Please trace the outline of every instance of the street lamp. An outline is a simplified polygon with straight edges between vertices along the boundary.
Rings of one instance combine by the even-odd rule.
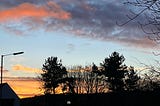
[[[3,75],[2,77],[3,73],[2,75],[3,71],[3,60],[4,56],[15,55],[23,54],[25,52],[17,52],[15,53],[8,54],[2,55],[1,56],[1,83],[2,85],[2,81]]]

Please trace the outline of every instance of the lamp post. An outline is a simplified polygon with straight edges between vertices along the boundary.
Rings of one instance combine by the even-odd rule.
[[[3,73],[3,58],[6,56],[13,55],[17,55],[25,53],[23,52],[18,52],[9,54],[1,55],[1,83],[2,85],[2,81],[3,75],[2,77]]]

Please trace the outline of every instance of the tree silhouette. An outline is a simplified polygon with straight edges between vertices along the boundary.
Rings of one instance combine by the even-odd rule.
[[[126,83],[126,88],[128,91],[132,91],[138,89],[138,81],[140,78],[137,74],[134,69],[134,67],[130,66],[132,67],[129,67],[127,74],[126,72],[126,77],[127,77],[125,81]]]
[[[145,19],[138,22],[144,32],[152,36],[147,36],[150,37],[148,38],[157,42],[160,42],[160,27],[159,29],[160,23],[160,14],[159,16],[160,12],[160,0],[126,0],[125,4],[137,7],[135,12],[131,10],[131,14],[132,13],[130,16],[128,15],[127,14],[128,20],[124,23],[120,25],[124,25],[128,23],[133,20],[134,20],[141,15],[141,16],[145,17]]]
[[[63,94],[65,90],[66,94],[67,93],[75,94],[75,89],[74,91],[75,85],[75,78],[71,77],[66,77],[62,79],[58,82],[63,84],[62,88]]]
[[[81,67],[83,66],[76,66],[72,67],[68,73],[68,78],[72,78],[73,80],[74,81],[70,83],[71,85],[71,87],[70,87],[67,85],[68,81],[67,80],[66,86],[64,86],[64,90],[66,90],[65,88],[72,88],[74,87],[74,91],[76,92],[71,92],[71,91],[70,89],[70,93],[82,94],[86,94],[101,93],[107,92],[107,82],[105,81],[105,77],[103,76],[99,76],[98,73],[100,73],[97,66],[94,63],[93,66],[89,65],[90,66]]]
[[[103,63],[100,64],[102,68],[101,71],[102,75],[106,75],[104,76],[108,79],[105,80],[109,83],[109,89],[113,91],[120,91],[124,90],[124,84],[125,86],[124,80],[125,74],[127,71],[127,66],[122,63],[126,60],[125,59],[123,55],[120,56],[118,52],[113,52],[110,56],[104,59]]]
[[[97,67],[93,62],[92,67],[92,72],[98,74],[100,74],[98,69],[98,65]]]
[[[95,85],[95,93],[98,93],[98,73],[99,71],[97,66],[93,63],[92,68],[92,72],[96,74]]]
[[[59,86],[58,85],[65,75],[67,75],[67,73],[66,68],[62,65],[62,61],[57,59],[57,57],[48,57],[45,61],[44,65],[43,63],[43,67],[42,69],[43,73],[41,75],[41,80],[44,82],[43,87],[45,91],[44,90],[45,95],[47,93],[51,94],[55,94],[55,88]]]
[[[92,69],[91,73],[95,73],[95,80],[94,78],[95,85],[94,83],[95,88],[94,86],[95,93],[103,93],[107,92],[108,87],[104,76],[102,76],[102,73],[100,69],[99,71],[99,69],[93,62]]]

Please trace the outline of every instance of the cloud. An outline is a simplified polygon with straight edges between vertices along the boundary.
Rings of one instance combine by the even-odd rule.
[[[44,3],[45,0],[1,0],[0,6],[3,10],[3,8],[7,9],[5,8],[10,8],[18,5],[24,3],[29,3],[36,4],[40,4]]]
[[[68,44],[67,45],[67,53],[70,53],[75,50],[75,45],[71,43],[70,43]]]
[[[15,64],[12,68],[12,70],[17,71],[21,71],[29,73],[42,73],[42,70],[36,68],[32,68],[28,67],[18,64],[16,66]]]
[[[127,21],[126,15],[131,14],[128,7],[125,4],[124,6],[122,1],[112,0],[109,1],[105,0],[66,0],[53,0],[48,2],[40,0],[35,0],[34,2],[31,0],[22,0],[21,2],[18,0],[14,0],[14,3],[8,0],[7,1],[3,0],[1,4],[5,4],[7,8],[0,9],[0,15],[1,16],[0,22],[6,29],[16,33],[17,34],[23,34],[30,30],[38,30],[38,28],[42,28],[46,31],[61,31],[66,33],[70,33],[76,36],[87,38],[100,40],[108,42],[115,42],[123,45],[128,46],[143,48],[143,47],[147,48],[151,48],[158,45],[152,41],[147,40],[147,36],[138,26],[137,21],[144,21],[144,16],[141,16],[132,22],[124,26],[118,26],[115,22],[122,23]],[[17,20],[20,22],[13,23],[7,23],[12,20]],[[7,2],[9,2],[7,6]],[[6,21],[6,23],[2,22]]]
[[[112,41],[118,42],[129,47],[138,47],[147,49],[148,48],[158,48],[156,42],[154,42],[146,38],[131,38],[133,39],[127,38],[114,38],[116,39],[112,38]]]
[[[0,22],[12,21],[16,21],[24,19],[30,17],[32,18],[33,17],[37,19],[37,20],[45,18],[54,18],[64,20],[71,18],[70,13],[69,13],[63,10],[60,6],[53,2],[49,2],[45,5],[39,5],[39,6],[34,4],[28,3],[23,3],[15,7],[9,8],[4,10],[0,10],[0,14],[1,18],[0,17]]]

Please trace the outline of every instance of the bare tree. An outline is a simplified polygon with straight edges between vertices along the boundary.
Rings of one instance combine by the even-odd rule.
[[[160,67],[159,69],[160,65],[160,62],[157,60],[156,59],[154,64],[156,65],[148,65],[143,63],[139,63],[144,66],[141,67],[145,67],[140,71],[139,72],[141,73],[139,73],[141,76],[140,81],[139,79],[140,89],[143,90],[159,90],[160,88],[160,80],[159,82],[160,76],[159,78],[160,74]]]
[[[136,7],[137,8],[134,8],[134,10],[131,10],[132,15],[127,15],[128,20],[125,22],[119,25],[121,25],[122,26],[126,24],[127,24],[133,20],[134,20],[141,15],[145,18],[145,22],[143,19],[143,21],[141,20],[138,22],[144,32],[149,35],[148,38],[154,41],[159,43],[160,41],[160,0],[125,0],[127,1],[123,3],[129,5]],[[134,11],[135,9],[136,11]]]
[[[74,85],[75,83],[74,87],[75,93],[79,94],[83,94],[85,93],[89,94],[94,93],[101,93],[106,92],[107,89],[108,91],[107,86],[108,88],[106,81],[105,82],[105,77],[101,76],[97,76],[99,75],[94,71],[98,71],[98,67],[97,66],[91,67],[93,66],[84,66],[86,67],[78,66],[73,66],[75,67],[71,67],[73,68],[69,70],[72,70],[68,73],[68,77],[73,77],[75,80]]]

